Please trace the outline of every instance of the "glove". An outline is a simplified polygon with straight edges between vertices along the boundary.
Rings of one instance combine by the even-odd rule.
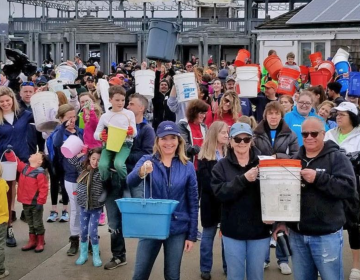
[[[104,129],[101,133],[101,139],[103,142],[107,142],[108,138],[108,135],[106,129]]]
[[[84,145],[81,151],[81,153],[86,154],[88,153],[89,149],[90,148],[86,145]]]
[[[39,211],[43,210],[43,205],[37,204],[36,206],[36,210]]]
[[[132,136],[134,134],[134,130],[132,126],[129,126],[127,132],[127,136]]]
[[[13,148],[13,146],[11,145],[7,145],[7,150],[6,148],[5,152],[8,153],[12,152]]]

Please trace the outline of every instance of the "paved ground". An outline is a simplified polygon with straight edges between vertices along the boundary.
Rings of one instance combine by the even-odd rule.
[[[18,244],[17,248],[10,248],[6,247],[6,265],[10,272],[10,276],[5,279],[12,280],[18,279],[25,280],[60,280],[67,279],[92,280],[113,279],[130,280],[132,276],[136,250],[137,240],[133,239],[126,239],[128,264],[112,271],[107,271],[102,268],[93,268],[90,257],[89,261],[82,266],[76,266],[75,261],[77,257],[69,257],[65,254],[69,246],[68,241],[69,231],[69,227],[68,223],[55,223],[51,224],[45,223],[46,231],[46,244],[44,252],[37,254],[32,251],[28,252],[21,252],[21,247],[26,243],[28,230],[26,224],[19,220],[14,223],[14,229]],[[193,251],[184,255],[182,266],[182,272],[181,279],[190,280],[199,280],[199,243],[196,243]],[[99,227],[101,255],[103,263],[107,261],[111,258],[110,249],[110,241],[106,226]],[[219,238],[216,238],[215,246],[214,265],[212,275],[212,279],[219,280],[224,280],[227,278],[222,274],[221,263],[221,254]],[[274,249],[271,249],[271,255],[272,263],[265,273],[265,280],[289,280],[294,278],[291,276],[284,276],[280,274],[275,262]],[[160,253],[152,273],[151,280],[156,280],[163,279],[163,258],[161,253]],[[345,279],[348,279],[351,263],[351,254],[347,239],[347,234],[345,234],[345,248],[344,253],[345,275]],[[17,203],[16,207],[18,215],[20,215],[21,206]],[[46,217],[50,210],[50,206],[46,205],[45,209]]]

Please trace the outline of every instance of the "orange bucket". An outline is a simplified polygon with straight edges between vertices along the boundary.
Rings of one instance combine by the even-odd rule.
[[[308,82],[309,78],[309,68],[306,66],[302,65],[298,67],[300,67],[300,72],[301,72],[300,76],[302,84],[304,84]]]
[[[235,66],[239,67],[240,66],[245,66],[248,61],[249,61],[251,55],[249,51],[245,49],[240,49],[238,52],[237,56],[235,60]]]
[[[329,82],[332,78],[335,72],[335,65],[330,61],[324,61],[319,65],[318,70],[319,71],[320,69],[323,73],[327,73],[327,79]]]
[[[287,159],[271,159],[267,160],[260,160],[259,163],[259,167],[300,167],[300,168],[302,167],[301,162],[301,160]]]
[[[283,65],[280,58],[276,55],[270,55],[265,59],[263,64],[264,64],[265,69],[266,69],[273,80],[278,80],[278,75],[280,71],[283,67]]]
[[[327,78],[327,74],[322,72],[323,71],[315,71],[317,72],[312,72],[310,73],[310,77],[311,85],[313,86],[322,85],[325,90],[327,87],[328,80]]]
[[[312,54],[311,55],[310,53],[309,58],[311,62],[312,67],[314,67],[318,65],[322,62],[322,54],[321,52],[317,52]]]
[[[296,87],[295,84],[298,79],[300,76],[300,72],[296,70],[289,68],[284,68],[279,72],[278,87],[277,93],[279,94],[283,94],[293,96],[296,91]]]

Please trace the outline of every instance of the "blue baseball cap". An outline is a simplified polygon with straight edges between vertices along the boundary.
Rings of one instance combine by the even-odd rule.
[[[247,134],[251,136],[253,136],[253,133],[251,128],[250,125],[249,125],[245,123],[236,123],[232,125],[230,131],[230,137],[233,138],[238,135],[243,133]]]
[[[38,87],[39,84],[47,84],[48,82],[46,78],[44,77],[46,76],[41,76],[37,78],[35,82],[35,83]]]
[[[164,137],[168,135],[172,135],[181,136],[180,131],[178,127],[174,122],[170,121],[164,121],[159,124],[159,125],[156,132],[157,137]]]

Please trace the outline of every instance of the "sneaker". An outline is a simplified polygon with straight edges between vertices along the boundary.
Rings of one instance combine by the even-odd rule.
[[[99,226],[103,226],[106,225],[106,216],[104,212],[102,213],[101,214],[99,220]]]
[[[206,280],[210,280],[211,278],[211,274],[208,272],[201,272],[201,279]]]
[[[52,211],[51,210],[50,215],[47,220],[48,223],[56,222],[57,219],[58,221],[58,213],[56,211]]]
[[[353,268],[352,270],[351,268],[351,274],[350,272],[349,280],[360,280],[360,270],[358,269]]]
[[[270,263],[266,262],[264,262],[264,269],[265,269],[270,267]]]
[[[199,231],[197,231],[197,240],[200,241],[201,241],[202,237],[202,233]]]
[[[12,211],[14,210],[11,211],[12,213],[11,212],[12,216],[12,222],[15,222],[17,220],[16,211]]]
[[[115,269],[116,268],[120,266],[126,265],[127,263],[126,258],[127,257],[123,256],[119,258],[115,257],[113,257],[109,262],[104,265],[104,269],[109,270]]]
[[[272,248],[276,248],[276,246],[277,242],[272,238],[271,237],[270,246]]]
[[[291,269],[287,263],[282,263],[278,265],[278,267],[283,275],[288,275],[292,274],[292,270]]]
[[[59,222],[68,222],[69,220],[69,215],[67,211],[65,210],[62,211],[62,216],[60,218]]]
[[[7,235],[6,242],[6,246],[11,247],[16,247],[17,245],[12,226],[9,226],[7,229]]]
[[[5,278],[6,277],[10,275],[8,274],[10,274],[8,270],[5,270],[3,274],[0,274],[0,279]]]

